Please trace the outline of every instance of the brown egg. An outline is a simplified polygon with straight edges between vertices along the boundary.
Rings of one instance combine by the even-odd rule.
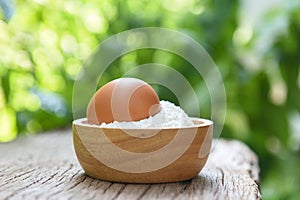
[[[158,96],[155,91],[150,85],[143,81],[135,78],[121,78],[112,81],[106,84],[98,90],[92,98],[88,106],[87,115],[88,123],[93,124],[101,124],[102,122],[109,123],[115,121],[136,121],[147,118],[156,114],[160,111],[160,104]]]

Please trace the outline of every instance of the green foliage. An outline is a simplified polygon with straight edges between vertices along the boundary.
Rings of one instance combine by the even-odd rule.
[[[112,35],[132,28],[153,26],[170,28],[186,33],[202,44],[217,64],[223,77],[227,95],[227,114],[222,137],[237,138],[247,143],[260,157],[263,196],[267,199],[296,199],[299,194],[298,190],[300,173],[299,153],[300,149],[299,129],[300,113],[300,77],[299,73],[300,59],[300,18],[299,5],[290,4],[285,8],[268,13],[257,27],[244,27],[238,20],[240,7],[238,1],[216,1],[203,1],[189,0],[185,1],[155,0],[151,1],[141,0],[107,0],[103,1],[91,0],[31,0],[23,1],[16,1],[15,13],[9,22],[0,19],[0,142],[10,141],[19,134],[34,133],[64,126],[69,126],[72,120],[72,89],[75,78],[84,60],[100,42]],[[186,77],[194,88],[199,90],[199,98],[206,104],[201,106],[201,117],[210,117],[209,97],[201,79],[193,73],[191,65],[183,59],[170,53],[157,50],[146,49],[130,53],[116,60],[106,71],[99,81],[99,86],[123,74],[137,65],[153,62],[172,66]],[[166,99],[177,103],[176,97],[166,88],[155,86],[162,100]],[[277,28],[277,22],[283,19],[287,22],[287,26]]]
[[[281,83],[286,94],[285,102],[276,101],[264,103],[264,107],[261,107],[261,111],[264,112],[268,123],[262,123],[255,128],[261,132],[266,131],[270,134],[265,134],[266,148],[267,151],[262,154],[261,164],[264,166],[267,173],[263,173],[265,182],[263,183],[264,191],[266,191],[266,197],[277,199],[279,197],[285,199],[297,199],[299,196],[299,190],[300,180],[296,177],[300,177],[300,161],[299,157],[300,153],[299,127],[300,95],[300,59],[299,55],[300,51],[300,15],[299,6],[293,8],[281,11],[288,17],[288,22],[286,31],[275,38],[271,47],[267,51],[267,55],[264,63],[269,65],[266,70],[268,74],[268,68],[277,68],[278,72],[281,76],[281,80],[274,75],[270,74],[269,77],[270,87],[278,87]],[[282,185],[275,193],[273,189],[277,185]],[[255,141],[252,142],[253,148],[256,146]],[[270,58],[274,61],[270,65]],[[270,152],[274,156],[270,157]],[[274,192],[273,195],[270,191]]]

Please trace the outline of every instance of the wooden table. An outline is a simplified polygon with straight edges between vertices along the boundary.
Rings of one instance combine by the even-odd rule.
[[[238,141],[230,141],[222,140],[214,141],[213,148],[208,161],[205,167],[197,177],[189,181],[183,182],[163,184],[126,184],[114,183],[92,179],[86,176],[77,161],[75,155],[72,144],[72,137],[70,129],[53,132],[44,133],[33,136],[23,136],[10,143],[0,144],[0,199],[261,199],[259,187],[259,171],[258,160],[255,154],[244,144]]]

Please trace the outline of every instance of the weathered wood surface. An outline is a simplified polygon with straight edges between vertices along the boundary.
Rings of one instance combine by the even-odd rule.
[[[176,183],[160,184],[126,184],[114,183],[92,179],[86,176],[77,162],[73,148],[71,130],[66,130],[49,133],[40,134],[35,136],[21,137],[11,143],[0,144],[0,199],[261,199],[259,188],[259,170],[257,157],[247,146],[238,141],[233,141],[219,140],[214,145],[208,161],[205,167],[197,177],[189,181]]]

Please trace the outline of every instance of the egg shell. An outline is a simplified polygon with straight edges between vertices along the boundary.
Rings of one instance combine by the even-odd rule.
[[[112,81],[106,84],[98,90],[92,98],[88,106],[87,115],[88,123],[93,124],[110,123],[114,121],[136,121],[147,118],[156,114],[160,111],[160,101],[158,96],[154,89],[150,85],[143,81],[135,78],[121,78]]]

